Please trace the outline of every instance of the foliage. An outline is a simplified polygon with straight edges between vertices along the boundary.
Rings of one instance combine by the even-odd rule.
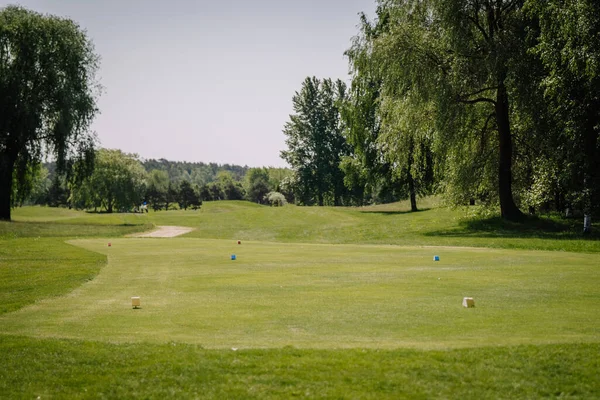
[[[268,192],[270,193],[266,194],[264,198],[266,202],[272,206],[279,207],[281,207],[287,204],[287,203],[286,199],[284,195],[278,192]]]
[[[96,113],[96,98],[98,91],[95,75],[98,65],[98,57],[93,50],[93,46],[82,29],[71,20],[36,13],[20,7],[10,6],[0,10],[0,120],[0,185],[3,189],[0,193],[0,219],[10,220],[14,179],[21,197],[28,191],[27,176],[39,163],[45,151],[52,152],[56,157],[59,170],[65,171],[74,160],[90,160],[93,155],[94,136],[87,131]]]
[[[301,204],[310,205],[315,203],[321,206],[325,204],[341,205],[346,194],[343,179],[343,174],[339,167],[340,161],[343,156],[349,154],[349,148],[342,134],[342,124],[340,118],[340,104],[344,101],[346,94],[346,85],[340,80],[334,82],[330,79],[319,80],[315,77],[307,77],[303,83],[300,91],[295,93],[292,100],[295,114],[290,116],[290,121],[285,124],[284,133],[287,137],[286,142],[289,149],[281,152],[281,157],[291,165],[296,177],[295,184],[295,198]]]
[[[166,171],[158,170],[151,170],[148,175],[148,181],[146,193],[146,199],[152,209],[156,211],[162,209],[167,201],[167,195],[169,191],[170,183],[168,174]]]
[[[553,1],[528,0],[526,9],[539,23],[539,31],[532,52],[542,61],[545,73],[540,85],[548,106],[548,121],[542,127],[536,118],[540,130],[546,129],[544,133],[552,139],[543,164],[551,169],[545,168],[535,175],[537,186],[551,186],[557,196],[565,197],[565,205],[589,212],[600,213],[600,43],[598,39],[600,32],[600,6],[593,0]],[[544,193],[553,193],[546,189]]]
[[[146,173],[136,155],[127,154],[117,150],[100,149],[96,155],[93,174],[79,186],[73,185],[72,190],[72,203],[79,208],[104,208],[109,214],[116,210],[129,210],[141,204],[146,190]]]
[[[468,132],[481,131],[481,143],[485,144],[493,138],[499,145],[492,148],[492,152],[481,159],[488,162],[497,157],[496,191],[489,193],[497,196],[503,216],[508,219],[520,219],[522,214],[515,205],[512,192],[513,138],[511,119],[511,89],[521,78],[515,65],[526,61],[525,31],[520,1],[500,1],[440,0],[428,2],[415,1],[381,2],[378,11],[379,20],[385,20],[385,29],[371,39],[373,62],[379,66],[383,95],[406,104],[417,104],[402,114],[411,117],[416,109],[429,110],[432,120],[428,125],[436,128],[439,144],[449,151],[463,148]],[[445,161],[448,168],[457,169],[462,165],[451,162],[464,160],[450,156]],[[476,176],[472,171],[451,175],[449,177]],[[447,179],[445,184],[454,186],[458,183]],[[487,151],[488,145],[482,147],[482,151]],[[490,135],[488,131],[496,132],[495,136]]]
[[[188,210],[186,209],[190,207],[195,210],[201,207],[202,201],[200,196],[188,181],[182,180],[179,187],[178,196],[178,202],[180,209]]]
[[[62,207],[67,206],[71,204],[69,200],[69,191],[67,187],[66,179],[56,174],[51,184],[48,191],[47,204],[53,207]]]
[[[171,161],[164,159],[155,160],[155,158],[143,161],[144,167],[149,173],[154,170],[158,170],[166,172],[170,180],[177,184],[182,180],[187,180],[194,185],[200,187],[216,180],[217,176],[220,171],[227,171],[231,173],[232,177],[236,180],[241,180],[247,172],[248,168],[237,165],[211,163]]]
[[[355,204],[390,202],[400,200],[402,196],[398,195],[399,182],[393,172],[393,166],[383,152],[380,143],[382,120],[380,109],[383,81],[377,64],[373,62],[373,40],[385,30],[387,25],[387,19],[382,17],[373,26],[365,15],[361,13],[360,33],[353,40],[352,47],[344,53],[349,58],[352,77],[352,81],[349,95],[342,107],[341,114],[345,126],[344,135],[348,143],[353,149],[353,155],[343,157],[340,167],[344,173],[344,181]]]
[[[244,189],[240,181],[235,180],[232,174],[227,171],[220,171],[217,176],[217,182],[220,187],[222,192],[224,196],[223,199],[230,200],[242,200],[245,196]]]
[[[245,177],[245,185],[246,199],[253,202],[259,203],[263,203],[267,194],[271,191],[269,172],[266,168],[250,168]]]

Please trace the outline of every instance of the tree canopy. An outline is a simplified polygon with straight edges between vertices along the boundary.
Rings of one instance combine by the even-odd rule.
[[[342,125],[340,117],[340,107],[346,96],[346,86],[341,80],[333,81],[329,79],[321,80],[315,77],[307,77],[303,83],[300,91],[295,93],[292,100],[295,114],[291,115],[290,121],[285,124],[284,133],[287,137],[288,150],[282,151],[281,156],[290,164],[296,175],[296,199],[303,204],[313,204],[324,205],[326,201],[333,205],[341,205],[345,190],[342,172],[339,168],[341,157],[348,154],[349,147],[342,134]]]
[[[93,157],[94,135],[89,132],[89,127],[97,111],[96,100],[99,90],[95,77],[99,59],[84,31],[73,21],[30,11],[20,7],[10,6],[0,10],[0,188],[0,219],[10,220],[13,182],[24,187],[29,171],[39,163],[46,152],[54,154],[59,170],[68,170],[68,166],[81,159],[89,160]]]

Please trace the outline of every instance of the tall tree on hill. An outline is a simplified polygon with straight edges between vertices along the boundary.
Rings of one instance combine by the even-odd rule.
[[[88,129],[96,113],[96,95],[98,91],[95,76],[98,65],[98,56],[94,53],[92,44],[77,24],[70,20],[40,14],[18,7],[10,6],[0,10],[0,186],[0,220],[11,220],[11,197],[14,177],[18,186],[26,181],[26,174],[32,165],[39,164],[45,148],[55,155],[58,168],[63,171],[78,158],[91,160],[93,156],[94,137]]]
[[[479,129],[486,142],[495,143],[497,188],[502,218],[518,221],[523,215],[514,202],[512,183],[513,151],[514,147],[511,120],[511,94],[521,78],[514,66],[527,60],[526,25],[522,11],[523,0],[380,0],[378,10],[378,17],[387,19],[389,28],[373,40],[373,55],[375,63],[379,68],[388,95],[398,96],[410,92],[412,96],[419,96],[424,103],[433,102],[435,113],[435,120],[440,139],[448,151],[464,146],[464,138]],[[493,141],[486,135],[489,130],[495,131],[496,135]],[[461,163],[448,166],[461,168]],[[450,157],[450,161],[462,159]]]
[[[288,150],[281,152],[281,157],[291,165],[296,175],[297,199],[300,203],[308,205],[316,203],[321,206],[325,204],[326,200],[333,205],[341,205],[345,194],[344,179],[342,172],[339,168],[341,157],[349,153],[349,148],[342,134],[342,122],[340,118],[340,107],[346,96],[346,86],[340,79],[334,82],[330,79],[319,80],[315,77],[307,77],[303,83],[300,91],[295,93],[292,100],[295,114],[291,115],[284,128]]]

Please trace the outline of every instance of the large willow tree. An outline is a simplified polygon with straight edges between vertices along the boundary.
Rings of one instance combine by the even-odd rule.
[[[78,159],[91,157],[93,153],[94,138],[88,129],[97,111],[95,98],[98,91],[95,79],[98,63],[92,44],[82,29],[71,20],[41,14],[18,7],[11,6],[0,10],[0,220],[10,220],[13,188],[13,183],[20,185],[26,181],[28,171],[39,162],[46,153],[53,154],[60,169],[64,170]]]
[[[494,196],[498,198],[503,219],[518,220],[523,216],[514,200],[512,187],[513,153],[514,149],[511,98],[521,79],[519,66],[527,57],[526,32],[521,0],[379,0],[378,19],[373,25],[373,30],[377,29],[377,35],[368,36],[371,63],[379,68],[378,76],[382,79],[382,102],[399,105],[406,112],[393,117],[406,129],[397,131],[399,136],[409,134],[409,139],[414,136],[410,131],[436,131],[439,148],[444,150],[448,168],[452,171],[445,177],[451,185],[460,185],[467,176],[467,184],[475,186],[474,178],[482,175],[476,172],[477,156],[488,165],[483,170],[489,170],[491,164],[496,171]],[[414,113],[427,108],[430,118],[414,118]],[[395,135],[389,134],[388,139],[393,140]],[[465,157],[472,162],[465,164]],[[416,121],[422,121],[417,125],[411,125]]]

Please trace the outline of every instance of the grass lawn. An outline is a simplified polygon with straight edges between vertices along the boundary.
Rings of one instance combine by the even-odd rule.
[[[108,257],[108,263],[96,278],[67,295],[43,301],[14,313],[0,316],[0,332],[21,335],[83,339],[114,342],[180,342],[200,344],[208,348],[261,348],[291,346],[305,348],[386,348],[411,347],[423,349],[501,345],[600,341],[600,302],[589,301],[600,296],[600,278],[597,254],[586,254],[487,249],[425,248],[390,246],[327,245],[251,242],[238,245],[233,241],[196,239],[113,239],[111,248],[103,238],[68,242]],[[464,296],[472,296],[478,301],[475,309],[462,309],[461,302]],[[136,311],[131,308],[131,296],[142,296],[143,308]],[[441,262],[433,262],[433,254],[441,255]],[[238,260],[229,259],[235,253]]]
[[[36,207],[16,209],[14,223],[0,224],[0,398],[293,398],[600,398],[600,266],[598,237],[582,238],[575,223],[549,219],[532,220],[526,225],[510,225],[494,219],[465,218],[464,211],[436,207],[417,213],[406,213],[405,204],[361,209],[284,207],[272,208],[241,202],[208,202],[202,211],[174,211],[135,215],[92,214]],[[182,225],[197,228],[185,237],[168,239],[123,238],[128,232],[148,230],[153,225]],[[475,297],[475,309],[461,308],[463,296]],[[142,309],[132,310],[130,296],[142,297]]]

